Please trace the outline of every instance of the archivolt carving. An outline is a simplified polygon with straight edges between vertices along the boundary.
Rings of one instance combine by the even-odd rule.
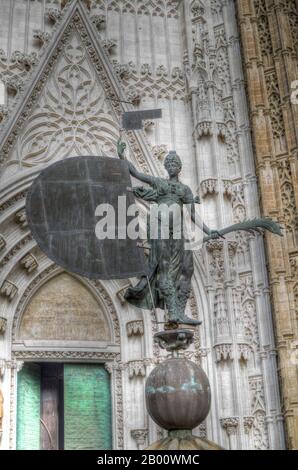
[[[33,240],[32,234],[30,233],[24,237],[17,242],[0,261],[0,267],[3,268],[19,251],[28,243]]]
[[[0,251],[4,249],[6,245],[6,241],[5,239],[1,234],[0,237]]]
[[[25,198],[26,196],[27,191],[25,190],[20,192],[19,192],[14,196],[5,201],[0,207],[0,214],[4,213],[4,212],[16,203],[21,200]]]
[[[14,298],[18,291],[18,287],[12,282],[8,280],[5,280],[2,285],[0,289],[0,293],[2,297],[3,296],[7,297],[10,302],[13,298]]]

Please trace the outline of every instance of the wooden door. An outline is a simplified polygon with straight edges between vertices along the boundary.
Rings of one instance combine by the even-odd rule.
[[[54,450],[63,449],[63,408],[63,364],[43,364],[41,371],[41,450]]]

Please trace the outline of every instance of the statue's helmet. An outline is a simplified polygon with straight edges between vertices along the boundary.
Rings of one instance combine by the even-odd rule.
[[[170,151],[166,157],[165,156],[164,165],[167,170],[167,167],[170,162],[175,162],[177,166],[178,168],[179,166],[179,171],[181,171],[182,165],[182,163],[180,158],[177,154],[176,151]]]

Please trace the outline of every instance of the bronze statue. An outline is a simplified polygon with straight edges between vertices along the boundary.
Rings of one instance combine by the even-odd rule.
[[[169,323],[180,324],[197,325],[202,323],[185,315],[185,309],[191,290],[191,280],[193,273],[193,254],[191,250],[185,250],[185,240],[182,229],[180,238],[173,237],[173,227],[170,219],[169,236],[166,240],[159,235],[156,239],[150,238],[148,229],[148,241],[150,248],[148,267],[148,275],[142,277],[136,286],[128,288],[124,296],[128,302],[140,308],[149,309],[156,307],[167,310]],[[195,204],[197,200],[188,186],[179,181],[179,175],[182,165],[180,158],[175,152],[170,152],[165,159],[164,164],[169,176],[168,179],[145,174],[138,171],[132,163],[128,162],[130,174],[142,182],[146,183],[151,187],[137,187],[133,188],[134,195],[138,198],[159,204],[165,204],[170,207],[173,203],[179,206],[182,213],[183,205],[187,204],[190,209],[191,220],[195,223]],[[206,236],[203,241],[218,238],[234,230],[259,231],[260,227],[281,235],[280,226],[269,219],[259,219],[234,225],[222,230],[211,230],[204,224],[200,224]],[[124,159],[126,144],[119,139],[117,147],[119,158]]]

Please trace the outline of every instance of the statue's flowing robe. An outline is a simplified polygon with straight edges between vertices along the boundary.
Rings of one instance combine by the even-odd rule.
[[[164,299],[159,289],[160,269],[161,263],[166,260],[169,266],[169,270],[168,274],[173,282],[175,291],[179,292],[179,282],[182,270],[185,263],[192,263],[192,252],[186,251],[184,246],[185,240],[182,227],[180,239],[173,239],[173,227],[170,223],[169,232],[169,239],[162,239],[160,235],[160,226],[158,230],[158,238],[152,238],[150,235],[150,220],[148,216],[147,221],[147,236],[150,247],[150,251],[148,263],[148,277],[142,277],[139,283],[134,287],[129,287],[125,293],[125,297],[128,302],[140,308],[152,310],[152,307],[164,309]],[[194,200],[192,192],[189,187],[180,182],[171,182],[163,178],[157,178],[152,179],[151,187],[136,187],[133,189],[135,197],[151,202],[162,204],[178,204],[182,208],[183,204],[192,204]],[[150,283],[151,293],[148,284],[148,278]]]

